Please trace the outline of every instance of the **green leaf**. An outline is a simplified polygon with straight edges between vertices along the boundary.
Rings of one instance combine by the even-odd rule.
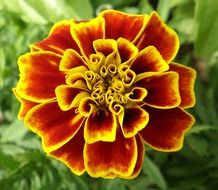
[[[207,156],[208,150],[209,145],[208,144],[207,140],[197,135],[191,135],[193,136],[189,136],[187,139],[187,142],[191,149],[196,152],[201,156]]]
[[[146,156],[145,156],[143,168],[143,170],[148,176],[151,181],[155,184],[162,190],[166,190],[167,188],[167,184],[157,165],[150,159]]]
[[[193,0],[172,0],[169,2],[170,6],[170,7],[181,6],[181,4],[183,4],[191,1]]]
[[[7,142],[11,141],[13,142],[17,142],[21,141],[25,134],[26,134],[27,130],[23,125],[23,122],[18,120],[16,120],[9,126],[5,127],[3,133],[2,131],[2,136],[1,141],[3,142]]]
[[[93,17],[93,10],[89,0],[62,0],[64,1],[59,0],[60,2],[64,2],[63,3],[64,10],[67,15],[70,15],[67,17],[71,18],[69,17],[76,19],[89,19]]]
[[[166,21],[169,15],[170,11],[170,0],[163,0],[159,1],[157,8],[157,12],[158,12],[163,20]]]
[[[138,190],[145,189],[145,187],[152,186],[153,182],[147,177],[146,176],[143,176],[139,177],[133,180],[127,182],[127,186],[128,186],[130,190]]]
[[[1,46],[0,51],[0,88],[4,87],[3,86],[3,72],[5,65],[5,56],[3,48]]]
[[[194,45],[196,54],[200,56],[209,60],[212,55],[216,52],[218,51],[218,42],[217,38],[218,30],[218,1],[216,0],[196,0],[196,14],[195,19],[197,26],[197,33],[196,40]]]
[[[210,130],[214,130],[218,131],[218,126],[203,125],[197,125],[193,127],[192,127],[187,134],[187,135],[196,134],[203,132],[210,131]]]
[[[1,166],[0,168],[4,168],[12,170],[14,170],[19,166],[19,162],[16,161],[13,157],[14,156],[7,155],[2,152],[0,152],[0,166]]]
[[[150,4],[148,0],[141,0],[139,3],[139,10],[140,14],[148,14],[152,12],[153,10],[153,8]]]

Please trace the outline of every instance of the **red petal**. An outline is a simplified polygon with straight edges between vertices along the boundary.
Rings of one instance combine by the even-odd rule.
[[[93,177],[102,177],[107,176],[112,174],[112,178],[117,176],[122,177],[127,177],[131,175],[135,167],[137,159],[137,146],[136,142],[135,137],[127,139],[123,137],[122,132],[118,131],[117,130],[117,134],[116,141],[112,142],[101,142],[101,141],[91,144],[85,144],[84,151],[84,157],[85,167],[89,175]]]
[[[65,83],[65,74],[59,71],[58,66],[59,68],[59,63],[61,58],[56,54],[54,54],[50,52],[36,52],[34,53],[29,53],[24,55],[19,58],[18,63],[20,71],[20,79],[17,86],[16,90],[19,95],[26,99],[30,101],[37,102],[41,102],[49,100],[53,98],[55,98],[55,88],[61,84]]]
[[[88,57],[95,52],[93,46],[93,41],[104,38],[104,20],[102,17],[98,17],[96,18],[91,20],[91,21],[84,23],[73,24],[71,28],[71,33],[73,37],[77,43],[82,53]]]
[[[157,49],[153,46],[149,46],[147,47],[141,51],[139,53],[133,61],[131,65],[131,69],[137,74],[139,74],[145,72],[162,72],[167,71],[169,67],[167,63],[165,62],[160,54]]]
[[[137,86],[145,88],[148,92],[148,93],[144,100],[145,103],[153,107],[165,109],[176,107],[180,104],[181,101],[179,91],[179,83],[178,85],[179,78],[178,74],[175,72],[166,72],[164,73],[148,73],[142,76],[139,80],[135,82],[134,86]]]
[[[40,104],[29,111],[25,118],[24,122],[30,129],[31,130],[39,135],[42,139],[42,144],[45,151],[46,152],[50,152],[55,150],[59,148],[68,142],[77,132],[82,124],[83,120],[83,116],[79,115],[74,108],[68,111],[62,111],[59,107],[57,103],[58,102],[50,102],[48,103]]]
[[[120,56],[119,58],[118,50],[117,41],[116,41],[112,39],[98,39],[99,40],[95,40],[93,43],[94,48],[98,56],[98,54],[102,54],[101,55],[103,54],[105,58],[104,65],[106,66],[110,64],[115,64],[120,61]]]
[[[70,33],[71,24],[74,22],[70,20],[65,20],[57,23],[53,26],[50,33],[48,37],[43,40],[32,45],[31,46],[32,51],[42,50],[47,51],[51,51],[62,55],[66,49],[73,49],[77,51],[78,52],[80,52],[79,48],[76,43],[74,39],[72,37]]]
[[[118,45],[118,51],[120,56],[121,62],[122,63],[128,63],[138,54],[138,50],[132,43],[127,40],[123,38],[119,38],[117,41]]]
[[[20,120],[24,118],[30,109],[39,104],[37,104],[37,103],[26,100],[20,97],[17,93],[15,88],[14,87],[13,92],[17,99],[21,104],[18,115],[18,119],[20,119]]]
[[[111,142],[115,140],[116,136],[116,129],[117,127],[116,118],[112,112],[107,108],[102,109],[98,108],[100,109],[97,109],[90,115],[86,121],[85,126],[84,133],[85,141],[88,143],[93,143],[98,141],[102,141]]]
[[[139,50],[141,50],[150,45],[155,46],[162,56],[167,62],[169,62],[174,59],[178,51],[179,47],[179,40],[177,34],[164,23],[156,12],[152,12],[150,16],[147,24],[144,30],[137,43],[136,43]]]
[[[106,57],[112,53],[115,53],[113,52],[117,51],[117,42],[115,40],[111,39],[97,39],[99,40],[95,40],[93,43],[94,48],[96,52],[97,53],[101,53]]]
[[[148,113],[143,109],[139,107],[133,107],[129,108],[126,108],[125,111],[124,116],[121,118],[120,116],[119,119],[120,125],[123,132],[124,137],[127,138],[135,136],[138,132],[139,131],[143,129],[147,125],[149,118]]]
[[[144,145],[140,136],[138,135],[136,135],[136,139],[138,152],[137,161],[133,172],[128,178],[128,179],[132,179],[137,177],[139,174],[141,170],[143,164],[145,151]]]
[[[179,108],[170,109],[166,110],[156,109],[149,107],[145,107],[145,109],[149,114],[149,122],[147,126],[141,131],[139,132],[144,141],[153,148],[157,150],[169,152],[170,151],[176,151],[182,148],[184,136],[184,133],[192,126],[194,122],[194,118],[191,115]]]
[[[78,107],[81,100],[86,97],[88,97],[91,95],[88,92],[83,89],[76,88],[66,85],[60,85],[62,86],[58,86],[55,90],[58,103],[59,107],[64,111],[66,111],[72,108],[73,107]]]
[[[49,153],[49,156],[51,156],[62,162],[69,167],[72,172],[78,175],[82,175],[84,173],[85,169],[84,164],[83,154],[84,142],[83,131],[81,128],[72,139],[67,143],[58,149]]]
[[[145,15],[132,15],[117,11],[113,10],[105,10],[107,11],[103,11],[100,15],[104,18],[105,22],[105,37],[109,39],[114,39],[116,40],[121,37],[126,39],[130,41],[134,41],[135,40],[140,36],[142,32],[144,27],[147,20],[147,16]]]
[[[183,108],[189,108],[194,106],[195,104],[194,84],[195,82],[196,76],[196,72],[194,69],[178,64],[173,63],[173,64],[168,65],[170,66],[170,70],[173,71],[177,72],[179,75],[179,88],[181,99],[181,103],[179,106]]]

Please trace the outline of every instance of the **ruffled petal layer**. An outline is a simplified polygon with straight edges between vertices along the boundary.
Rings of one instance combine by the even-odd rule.
[[[83,131],[81,128],[72,139],[64,145],[58,149],[49,153],[49,156],[51,156],[62,162],[69,167],[72,172],[78,175],[82,175],[85,171],[84,161],[83,154],[84,143],[85,143],[83,135]]]
[[[77,45],[75,41],[72,37],[70,33],[71,24],[74,22],[71,20],[65,20],[57,23],[53,26],[50,33],[47,38],[30,46],[32,51],[49,51],[60,54],[62,55],[66,49],[73,49],[79,53],[80,53],[79,47]]]
[[[169,70],[177,72],[179,75],[179,88],[181,99],[181,103],[179,106],[183,108],[189,108],[194,106],[195,104],[195,100],[194,85],[196,77],[196,71],[193,69],[192,68],[181,65],[181,64],[172,63],[168,66],[170,66],[170,69]]]
[[[101,142],[101,141],[91,144],[85,144],[84,151],[84,157],[85,167],[89,175],[93,177],[97,177],[110,176],[110,178],[119,177],[127,177],[131,175],[136,165],[138,151],[137,150],[137,144],[135,138],[136,137],[130,138],[124,138],[121,131],[117,132],[116,140],[113,142]]]
[[[152,12],[149,17],[148,21],[142,35],[140,37],[136,45],[137,46],[139,50],[141,50],[148,46],[155,46],[165,60],[169,63],[173,60],[177,53],[179,48],[179,40],[177,35],[176,32],[171,29],[164,23],[160,17],[157,12]]]
[[[38,51],[40,52],[28,53],[24,55],[19,58],[18,62],[20,73],[20,79],[17,85],[16,90],[19,95],[23,98],[30,101],[35,102],[42,102],[50,100],[55,98],[55,88],[61,84],[65,84],[65,74],[59,71],[59,65],[61,57],[56,54],[49,52],[42,52]]]
[[[141,131],[139,133],[145,142],[145,143],[149,145],[153,148],[157,150],[166,152],[177,151],[181,149],[183,145],[184,135],[187,130],[194,124],[194,118],[189,114],[183,110],[179,108],[164,110],[152,108],[147,106],[143,108],[149,113],[149,122],[145,128]]]
[[[50,152],[55,150],[59,148],[68,142],[77,132],[81,126],[84,119],[84,117],[77,113],[75,109],[72,109],[68,111],[62,111],[59,107],[57,103],[58,102],[49,102],[47,103],[41,104],[31,109],[27,114],[24,121],[27,127],[31,130],[36,133],[42,138],[42,142],[43,148],[45,152]]]

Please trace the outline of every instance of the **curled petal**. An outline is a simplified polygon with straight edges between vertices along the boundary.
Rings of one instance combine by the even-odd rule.
[[[113,142],[101,142],[101,141],[91,144],[87,144],[86,142],[84,149],[84,159],[85,167],[89,175],[93,177],[97,177],[108,176],[111,178],[119,176],[120,177],[127,177],[131,175],[132,174],[136,164],[138,151],[137,150],[137,146],[136,142],[135,137],[129,138],[128,139],[123,137],[122,133],[118,130],[116,138],[117,139]]]
[[[113,102],[113,97],[112,99],[109,106],[110,111],[117,116],[118,115],[122,114],[123,110],[124,112],[124,107],[123,106],[119,104],[114,101]]]
[[[143,109],[135,106],[136,107],[126,108],[124,112],[118,116],[118,120],[122,130],[123,134],[125,138],[129,138],[135,136],[138,132],[139,131],[146,127],[147,124],[149,120],[149,116],[147,112]]]
[[[70,72],[72,73],[75,69],[76,68],[80,67],[81,70],[81,66],[85,72],[86,69],[87,71],[87,66],[83,59],[81,57],[76,51],[72,49],[69,49],[65,51],[61,61],[60,64],[59,69],[62,71]]]
[[[99,141],[112,142],[115,140],[116,136],[116,131],[117,125],[116,118],[112,112],[107,108],[98,108],[88,117],[85,123],[84,134],[85,139],[86,143],[93,143]]]
[[[77,109],[79,109],[79,113],[84,116],[87,117],[91,115],[89,114],[92,114],[96,108],[97,106],[96,107],[96,102],[91,98],[89,97],[85,97],[87,98],[83,98],[79,104],[79,108]]]
[[[122,77],[123,86],[125,86],[127,88],[131,87],[135,80],[136,76],[136,74],[131,70],[126,70],[123,79]]]
[[[58,102],[50,102],[42,104],[36,106],[29,111],[26,116],[24,121],[27,127],[31,130],[36,133],[42,138],[42,142],[43,148],[45,152],[50,152],[55,150],[59,148],[68,142],[77,132],[83,123],[84,117],[77,113],[75,109],[74,108],[68,111],[62,111],[59,107],[57,103]]]
[[[164,23],[160,17],[157,12],[152,12],[149,17],[148,21],[142,35],[140,37],[136,45],[137,46],[139,50],[141,50],[148,46],[155,46],[162,56],[168,63],[172,61],[176,55],[178,51],[179,47],[179,40],[177,35],[176,32],[171,29]]]
[[[138,135],[136,135],[135,138],[136,138],[138,153],[136,164],[133,172],[128,178],[127,176],[127,179],[131,179],[136,178],[139,174],[141,170],[143,164],[145,151],[144,145],[140,136]]]
[[[62,86],[58,86],[55,90],[56,95],[58,103],[58,104],[63,111],[66,111],[74,107],[78,107],[81,100],[86,97],[88,97],[91,95],[88,92],[83,89],[76,88],[66,85],[60,85]]]
[[[177,72],[179,75],[179,88],[181,99],[181,103],[179,106],[183,108],[189,108],[194,106],[195,104],[194,84],[195,83],[196,75],[196,71],[193,69],[189,67],[184,66],[179,64],[173,63],[169,64],[170,68],[169,70]]]
[[[160,74],[154,73],[149,73],[142,75],[142,77],[135,82],[134,86],[136,86],[144,88],[148,91],[148,93],[144,100],[145,103],[150,106],[163,109],[167,109],[179,106],[181,102],[181,100],[179,92],[179,77],[177,73],[175,72],[166,72],[164,73],[158,73]]]
[[[148,18],[148,16],[146,15],[134,15],[128,14],[113,10],[104,10],[100,15],[104,18],[105,22],[105,37],[108,39],[114,39],[116,40],[121,37],[126,39],[130,41],[134,41],[139,38],[142,33]]]
[[[147,91],[145,88],[139,87],[133,87],[133,88],[129,94],[128,92],[125,96],[127,97],[128,101],[133,102],[139,102],[143,101],[145,97],[146,97],[148,92]]]
[[[103,18],[99,16],[99,17],[96,18],[91,20],[91,21],[83,23],[73,24],[71,28],[71,33],[74,39],[78,45],[82,53],[83,54],[87,57],[89,58],[89,56],[95,52],[93,46],[93,41],[104,38],[104,27],[105,23]]]
[[[119,38],[117,41],[118,45],[118,50],[120,57],[121,63],[125,63],[127,64],[138,54],[138,50],[132,43],[127,40],[123,38]]]
[[[92,71],[99,72],[100,68],[104,63],[105,62],[105,58],[103,54],[99,53],[95,54],[91,54],[90,56],[89,67],[90,67]]]
[[[189,114],[183,110],[179,108],[175,108],[166,110],[157,109],[149,107],[145,107],[144,109],[149,113],[149,122],[145,128],[141,131],[139,132],[145,143],[149,145],[153,148],[160,151],[170,152],[171,151],[177,151],[181,149],[183,144],[184,134],[193,124],[194,122],[194,118]]]
[[[18,119],[21,120],[25,117],[29,110],[35,106],[38,105],[37,103],[24,99],[19,96],[16,91],[16,88],[13,88],[12,90],[17,99],[21,104],[18,115]]]
[[[61,147],[60,148],[49,153],[48,155],[53,157],[62,162],[69,167],[72,172],[78,175],[82,175],[85,171],[84,161],[83,154],[84,143],[85,143],[83,136],[83,131],[84,130],[80,129],[71,140]]]
[[[74,22],[71,20],[65,20],[57,23],[53,26],[50,33],[47,38],[46,38],[43,40],[32,45],[31,46],[31,50],[34,51],[49,51],[60,54],[62,55],[66,49],[73,49],[77,51],[78,52],[80,52],[79,48],[74,40],[71,35],[70,32],[71,24]]]
[[[137,74],[139,74],[145,72],[163,72],[168,70],[169,68],[168,64],[167,64],[158,51],[154,46],[149,46],[147,47],[139,52],[139,53],[135,58],[131,64],[131,66],[130,68]]]
[[[49,52],[35,52],[33,53],[28,53],[24,55],[19,58],[18,63],[20,71],[20,79],[17,86],[16,90],[19,95],[23,98],[30,101],[37,102],[41,102],[49,100],[55,98],[55,88],[61,84],[65,83],[65,74],[59,71],[59,65],[61,57],[56,54]]]

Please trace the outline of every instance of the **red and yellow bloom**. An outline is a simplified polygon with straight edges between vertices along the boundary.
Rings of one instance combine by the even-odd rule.
[[[148,15],[131,15],[116,11],[104,11],[96,18],[89,21],[76,22],[72,20],[62,21],[54,25],[48,37],[41,41],[31,45],[31,52],[20,57],[18,61],[20,72],[20,79],[14,92],[21,104],[18,119],[23,119],[27,127],[41,137],[44,151],[49,155],[63,162],[76,174],[80,175],[87,171],[90,176],[109,178],[119,177],[124,178],[133,178],[138,175],[142,166],[144,153],[144,143],[157,150],[164,151],[177,151],[182,147],[184,134],[194,123],[194,118],[183,109],[192,107],[195,103],[194,84],[196,73],[193,69],[172,62],[177,53],[179,46],[179,41],[176,33],[163,23],[156,11]]]

